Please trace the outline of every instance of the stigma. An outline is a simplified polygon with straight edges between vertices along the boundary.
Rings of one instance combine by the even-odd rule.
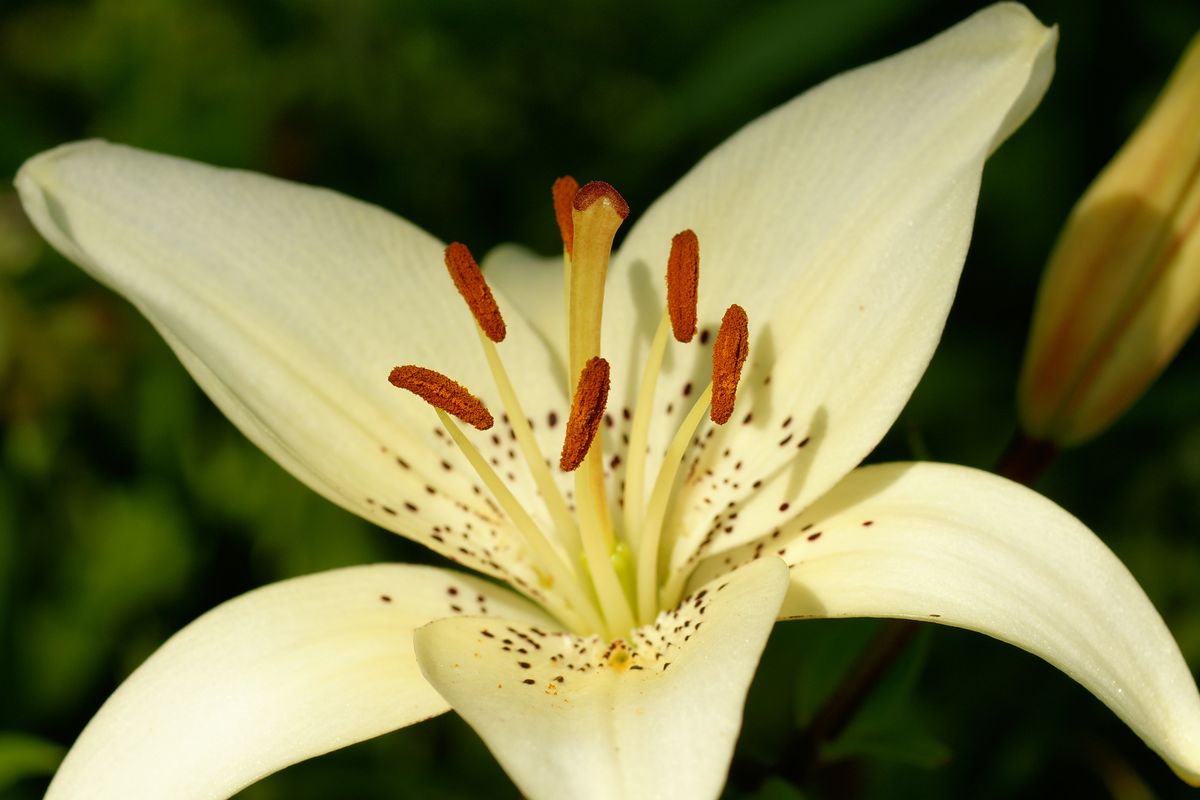
[[[648,624],[673,601],[660,566],[675,537],[663,528],[684,457],[705,417],[720,425],[732,418],[742,371],[750,346],[749,320],[742,306],[730,304],[721,321],[712,348],[711,380],[674,431],[653,476],[647,475],[648,433],[655,416],[655,395],[668,346],[693,343],[698,325],[701,238],[689,228],[674,235],[665,269],[665,299],[655,335],[642,363],[634,407],[623,411],[630,433],[606,444],[614,450],[609,465],[626,464],[623,482],[607,474],[602,435],[613,374],[602,338],[605,286],[615,238],[631,209],[612,185],[597,181],[581,186],[570,176],[557,179],[552,188],[553,208],[563,247],[566,395],[572,398],[556,468],[540,448],[500,354],[508,332],[500,305],[467,245],[456,242],[444,249],[446,273],[470,311],[508,424],[547,513],[523,507],[510,490],[512,474],[500,477],[456,419],[482,432],[492,427],[495,418],[482,399],[430,364],[394,367],[388,380],[431,406],[452,443],[461,450],[494,501],[524,540],[525,550],[540,584],[536,591],[517,585],[576,634],[599,635],[615,641]],[[707,334],[700,337],[699,346],[708,347]]]

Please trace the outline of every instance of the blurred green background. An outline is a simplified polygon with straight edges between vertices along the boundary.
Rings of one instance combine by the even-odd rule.
[[[746,122],[827,76],[921,41],[982,4],[903,0],[545,3],[530,0],[173,2],[169,0],[6,0],[0,7],[0,173],[11,176],[26,157],[63,141],[98,136],[228,166],[246,167],[336,189],[384,205],[445,239],[463,239],[479,252],[510,238],[553,252],[558,242],[548,203],[550,182],[563,172],[616,183],[637,213],[710,148]],[[45,247],[28,227],[10,188],[0,188],[0,683],[0,797],[39,798],[57,758],[119,681],[173,631],[223,599],[279,578],[356,562],[437,559],[317,498],[250,446],[197,390],[162,342],[131,308]],[[878,625],[864,621],[779,625],[754,684],[727,797],[1001,798],[1020,795],[1130,798],[1193,796],[1111,713],[1071,681],[1031,656],[967,632],[930,628],[803,787],[779,779],[791,755],[784,747]],[[1045,255],[1073,201],[1134,127],[1200,22],[1195,0],[1149,2],[1032,2],[1039,17],[1062,26],[1057,76],[1040,110],[987,167],[974,243],[949,327],[930,371],[875,459],[922,457],[987,467],[994,462],[1015,423],[1011,398],[1036,284]],[[1195,671],[1200,661],[1200,345],[1196,340],[1116,429],[1056,462],[1039,488],[1090,524],[1126,562],[1163,614]],[[277,774],[239,796],[248,799],[517,796],[471,730],[452,714]]]

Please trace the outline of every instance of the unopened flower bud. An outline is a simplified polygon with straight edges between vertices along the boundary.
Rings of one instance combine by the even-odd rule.
[[[1200,35],[1194,39],[1159,98],[1138,129],[1077,203],[1056,245],[1040,287],[1018,395],[1020,422],[1028,436],[1069,447],[1099,434],[1136,401],[1176,354],[1200,318]]]

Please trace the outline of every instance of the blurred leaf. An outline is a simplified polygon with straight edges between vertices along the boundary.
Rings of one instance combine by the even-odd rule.
[[[754,800],[806,800],[807,795],[789,783],[779,778],[769,778],[753,796]]]
[[[874,621],[847,624],[844,620],[831,621],[806,621],[802,623],[808,640],[802,660],[795,665],[794,675],[795,687],[795,721],[800,728],[807,726],[825,701],[849,672],[865,647],[883,623]]]
[[[699,50],[699,55],[686,74],[685,79],[628,130],[628,149],[659,149],[667,142],[678,140],[682,132],[714,127],[721,120],[736,118],[751,119],[783,86],[790,95],[800,86],[828,76],[816,74],[822,65],[858,49],[904,17],[918,11],[924,0],[842,0],[836,3],[777,2],[748,7],[729,17],[721,38]]]
[[[0,732],[0,791],[4,791],[23,779],[51,774],[57,767],[65,753],[65,749],[59,745],[26,734],[13,732]]]
[[[846,734],[823,749],[822,756],[825,760],[833,761],[846,758],[863,757],[897,762],[925,769],[931,769],[943,765],[950,760],[951,752],[949,747],[931,736],[915,733],[907,725],[897,724],[888,729],[867,730],[867,725],[857,726],[854,731]]]

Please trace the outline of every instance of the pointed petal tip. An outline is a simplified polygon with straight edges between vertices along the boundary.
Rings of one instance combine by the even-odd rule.
[[[1123,720],[1184,781],[1194,786],[1200,781],[1200,700],[1193,674],[1166,625],[1126,567],[1093,533],[1066,511],[1028,488],[991,474],[955,465],[923,463],[871,465],[854,471],[778,540],[795,564],[797,547],[805,554],[792,574],[793,589],[783,608],[782,618],[880,616],[934,621],[983,633],[1038,655],[1083,685]],[[814,524],[824,535],[814,539],[799,522]],[[710,573],[700,567],[697,580]]]
[[[97,138],[68,142],[40,152],[27,159],[19,168],[14,179],[14,184],[20,189],[22,185],[37,183],[44,179],[48,168],[56,161],[68,156],[72,156],[115,146],[106,140]]]
[[[1196,770],[1187,769],[1177,764],[1167,761],[1168,764],[1174,773],[1186,784],[1194,788],[1200,788],[1200,764],[1197,764]]]

